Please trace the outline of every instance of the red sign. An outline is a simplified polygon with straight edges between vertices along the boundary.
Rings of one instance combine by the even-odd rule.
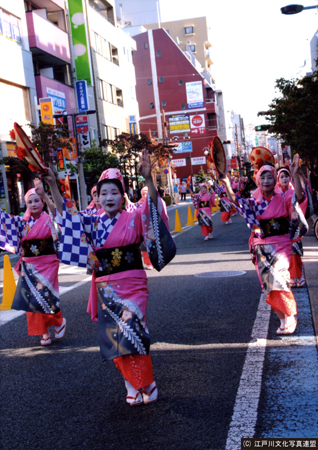
[[[203,118],[199,115],[195,115],[192,119],[192,122],[194,126],[198,127],[202,126],[203,122]]]
[[[204,114],[197,114],[190,117],[191,135],[194,135],[205,134],[206,130],[205,125],[205,118]]]
[[[89,129],[88,122],[88,116],[86,115],[80,115],[75,117],[77,133],[80,134],[84,134],[88,133]]]

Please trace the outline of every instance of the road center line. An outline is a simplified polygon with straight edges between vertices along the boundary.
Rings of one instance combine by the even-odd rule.
[[[236,450],[241,447],[241,437],[251,438],[254,437],[258,407],[262,384],[262,378],[270,316],[271,308],[265,301],[262,294],[260,298],[258,309],[252,332],[252,342],[248,344],[247,352],[235,403],[232,418],[229,429],[225,450]]]

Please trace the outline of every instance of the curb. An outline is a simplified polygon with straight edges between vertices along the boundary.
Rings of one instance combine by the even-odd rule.
[[[314,330],[317,349],[318,347],[318,241],[315,236],[312,228],[310,228],[307,235],[302,239],[303,243],[304,254],[302,258],[303,260],[304,269],[307,287],[308,292],[311,306],[313,321]]]

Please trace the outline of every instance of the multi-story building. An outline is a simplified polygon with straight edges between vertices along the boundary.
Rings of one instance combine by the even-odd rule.
[[[180,180],[196,174],[201,166],[206,173],[208,169],[206,155],[208,144],[218,134],[219,110],[216,101],[217,97],[212,86],[197,68],[197,64],[194,59],[189,59],[165,30],[161,28],[157,29],[151,29],[134,37],[137,44],[137,49],[132,56],[136,71],[137,82],[136,89],[140,115],[140,129],[142,133],[163,141],[172,141],[179,144],[175,152],[172,162],[176,169],[177,176]]]
[[[28,124],[35,123],[37,114],[36,110],[37,98],[33,67],[32,56],[29,45],[27,24],[23,1],[17,1],[1,0],[0,5],[0,57],[2,62],[0,66],[0,97],[1,101],[0,116],[0,143],[1,157],[10,156],[15,156],[14,150],[15,146],[8,133],[13,127],[13,123],[17,122],[27,128]],[[11,172],[9,167],[1,166],[0,191],[0,206],[8,212],[16,214],[24,207],[24,191],[29,185],[29,180],[25,179],[22,174],[15,174]]]

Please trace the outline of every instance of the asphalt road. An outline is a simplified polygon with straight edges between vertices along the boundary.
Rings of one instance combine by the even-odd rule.
[[[276,337],[277,320],[262,299],[258,278],[250,259],[247,244],[249,232],[242,218],[235,216],[231,225],[221,224],[219,212],[214,217],[214,239],[207,242],[203,240],[199,226],[185,227],[189,204],[177,207],[184,231],[175,235],[178,250],[175,259],[161,272],[147,271],[150,293],[148,301],[147,322],[151,335],[152,346],[151,350],[159,397],[157,403],[133,408],[126,404],[124,382],[112,362],[102,363],[99,353],[97,324],[92,322],[86,311],[90,285],[85,270],[61,265],[60,276],[62,312],[67,319],[67,330],[64,338],[43,349],[39,344],[39,337],[28,337],[25,314],[0,326],[1,340],[1,442],[5,450],[67,450],[71,449],[90,450],[114,449],[121,450],[233,450],[240,449],[240,437],[314,438],[318,436],[317,385],[317,349],[313,342],[311,316],[306,297],[306,289],[294,291],[300,306],[299,325],[294,337]],[[170,228],[174,230],[175,207],[169,210]]]

